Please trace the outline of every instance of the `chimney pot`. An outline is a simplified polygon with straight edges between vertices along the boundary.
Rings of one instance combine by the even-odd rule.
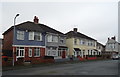
[[[39,21],[38,17],[36,16],[34,16],[34,20],[33,20],[35,24],[36,22],[36,25]]]
[[[73,31],[76,32],[77,32],[77,28],[73,28]]]
[[[114,40],[116,40],[116,37],[114,35]]]

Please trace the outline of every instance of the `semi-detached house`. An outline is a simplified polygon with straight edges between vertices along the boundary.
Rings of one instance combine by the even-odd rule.
[[[93,57],[99,54],[96,48],[97,42],[98,41],[81,33],[77,31],[77,28],[74,28],[73,31],[69,31],[69,32],[65,34],[67,35],[66,44],[69,49],[69,53],[70,57],[76,57],[80,56],[81,58],[92,57]]]
[[[34,18],[34,22],[29,21],[21,23],[17,25],[11,27],[6,31],[3,33],[3,40],[4,38],[3,45],[3,51],[7,52],[7,54],[11,54],[11,56],[14,56],[14,61],[17,61],[18,58],[23,57],[24,59],[24,61],[31,61],[31,59],[39,59],[45,56],[52,56],[56,59],[57,59],[67,58],[68,50],[67,52],[68,48],[67,49],[65,42],[66,44],[66,36],[62,33],[54,29],[49,27],[46,25],[39,23],[39,21],[38,17],[35,16]]]

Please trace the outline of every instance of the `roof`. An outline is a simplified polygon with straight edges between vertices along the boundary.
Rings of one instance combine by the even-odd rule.
[[[97,42],[97,45],[99,45],[106,46],[104,45],[99,42]]]
[[[62,34],[63,36],[63,33],[56,30],[46,25],[38,23],[37,25],[36,23],[29,21],[25,22],[24,22],[15,26],[17,29],[27,30],[32,31],[46,32],[48,32],[58,34]],[[7,33],[13,29],[15,27],[13,26],[11,27],[6,31],[3,33],[3,35]]]
[[[79,32],[69,31],[67,34],[66,32],[67,38],[72,37],[78,37],[88,39],[93,40],[97,41],[96,40],[90,37]]]

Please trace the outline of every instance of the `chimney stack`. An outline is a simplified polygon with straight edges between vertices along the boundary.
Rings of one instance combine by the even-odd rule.
[[[38,24],[39,22],[39,20],[37,16],[34,16],[34,21],[33,19],[34,23]]]
[[[73,28],[73,31],[76,32],[77,32],[77,28]]]
[[[113,39],[116,40],[116,37],[114,35]]]
[[[116,40],[116,37],[115,36],[110,39]]]
[[[110,40],[110,38],[107,39]]]

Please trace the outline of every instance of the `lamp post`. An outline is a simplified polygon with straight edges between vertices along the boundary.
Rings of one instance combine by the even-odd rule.
[[[13,46],[15,42],[14,43],[15,37],[15,29],[16,17],[18,17],[20,15],[18,14],[17,13],[14,19],[14,27],[13,38]],[[14,46],[13,49],[13,67],[14,65],[14,54],[15,50],[14,52]]]

